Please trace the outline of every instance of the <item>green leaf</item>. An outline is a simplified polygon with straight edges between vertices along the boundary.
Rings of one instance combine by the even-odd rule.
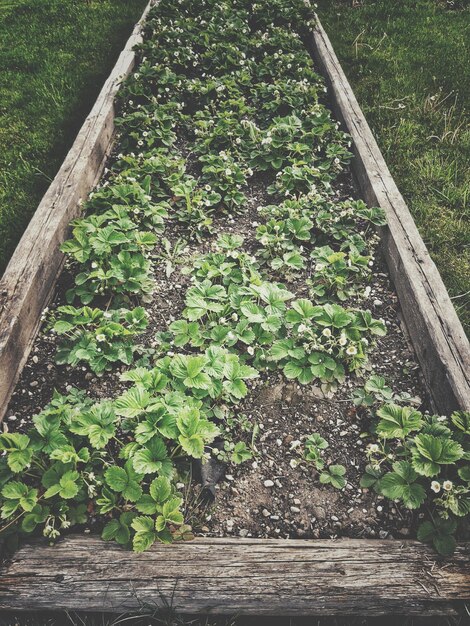
[[[470,482],[470,465],[466,465],[458,470],[458,474],[461,479],[466,482]]]
[[[112,519],[103,529],[101,537],[104,541],[114,540],[121,545],[125,545],[129,543],[130,539],[130,530],[129,526],[136,515],[131,512],[126,512],[120,515],[119,519]]]
[[[105,514],[111,511],[116,507],[117,503],[117,498],[115,494],[109,489],[105,486],[102,490],[101,496],[96,499],[96,502],[100,509],[100,513]]]
[[[38,490],[30,487],[18,481],[10,481],[4,485],[2,492],[2,496],[8,501],[3,504],[2,513],[2,517],[4,518],[8,517],[19,508],[27,512],[32,511],[37,504]]]
[[[393,500],[398,499],[402,501],[407,508],[412,509],[419,508],[426,498],[426,492],[423,486],[415,481],[419,477],[408,461],[400,461],[393,464],[393,472],[386,473],[380,481],[380,489],[382,494]]]
[[[152,498],[158,503],[164,503],[170,497],[172,489],[170,481],[165,477],[161,476],[152,481],[150,485],[149,491]]]
[[[455,551],[456,545],[456,541],[453,535],[455,533],[457,526],[456,521],[450,518],[447,520],[436,517],[434,521],[426,521],[422,523],[418,529],[417,536],[418,540],[427,543],[432,543],[437,552],[444,556],[449,556]]]
[[[289,379],[294,379],[299,377],[302,373],[303,369],[301,365],[294,361],[288,361],[283,369],[284,375]]]
[[[346,480],[344,477],[346,470],[344,466],[340,465],[330,465],[325,472],[320,473],[320,482],[323,484],[330,484],[334,487],[338,489],[343,489],[346,485]]]
[[[74,416],[69,428],[72,433],[87,436],[92,446],[96,449],[100,449],[104,448],[115,433],[115,429],[116,415],[114,411],[114,405],[110,402],[103,402],[93,406],[88,412]]]
[[[437,475],[440,470],[440,465],[445,465],[454,463],[462,458],[464,453],[462,447],[459,443],[444,437],[437,437],[427,434],[419,434],[414,438],[413,442],[415,446],[412,450],[412,461],[413,467],[419,474],[430,477]]]
[[[28,447],[30,443],[30,438],[24,434],[14,433],[3,433],[0,437],[0,451],[7,451],[7,462],[12,472],[19,473],[26,469],[31,462],[33,453],[32,449]]]
[[[458,411],[460,412],[454,412],[451,416],[452,423],[461,431],[467,435],[470,435],[470,412]]]
[[[375,468],[371,465],[367,465],[365,469],[365,473],[360,480],[360,486],[368,489],[372,488],[378,493],[380,493],[380,481],[382,474],[380,468]]]
[[[110,488],[117,492],[120,492],[125,499],[135,503],[142,496],[142,489],[139,483],[141,476],[135,473],[131,464],[127,463],[125,467],[112,466],[107,469],[105,473],[105,479]]]
[[[60,482],[60,489],[59,494],[62,498],[66,499],[70,499],[76,496],[79,490],[79,486],[77,482],[79,478],[79,473],[76,471],[68,471],[61,477]]]
[[[153,519],[151,517],[143,516],[139,516],[134,519],[131,524],[132,528],[136,531],[133,540],[133,548],[135,552],[142,552],[151,547],[157,538]]]
[[[67,516],[71,524],[71,525],[80,524],[86,523],[88,514],[87,508],[86,504],[82,503],[74,507],[70,506]]]
[[[7,499],[15,499],[19,500],[27,494],[28,490],[28,486],[23,483],[16,481],[11,481],[5,485],[2,490],[2,496]]]
[[[231,455],[231,461],[236,464],[240,464],[252,458],[252,453],[250,449],[249,449],[244,442],[239,442],[235,444],[235,445]]]
[[[127,486],[128,482],[128,476],[126,472],[122,467],[112,466],[106,470],[105,475],[105,479],[107,483],[114,491],[121,492]]]
[[[134,470],[140,474],[149,474],[158,473],[163,470],[163,461],[167,459],[167,450],[164,441],[159,437],[155,437],[146,444],[146,446],[135,452],[135,453],[132,459]]]
[[[178,525],[182,524],[184,521],[183,513],[179,510],[182,504],[182,498],[172,498],[165,503],[162,508],[162,515],[166,522]]]
[[[31,533],[34,531],[38,524],[43,523],[47,518],[49,514],[49,508],[39,505],[35,505],[31,512],[27,513],[23,518],[21,526],[22,530],[27,533]]]
[[[315,308],[311,301],[307,299],[300,299],[292,302],[292,308],[286,314],[286,320],[291,323],[296,323],[311,319],[314,315],[315,311]]]
[[[190,456],[194,458],[201,458],[204,453],[204,440],[199,434],[195,434],[188,437],[189,436],[180,435],[178,440],[181,445],[182,449]]]
[[[104,527],[101,536],[103,540],[107,541],[115,539],[116,535],[120,528],[119,520],[113,519]]]
[[[263,322],[266,316],[263,309],[255,303],[251,302],[247,302],[240,307],[240,309],[244,316],[252,323],[259,323]]]
[[[150,394],[140,386],[137,386],[130,389],[124,394],[117,398],[114,404],[117,415],[130,418],[136,417],[144,413],[150,401]]]
[[[385,438],[399,438],[404,439],[410,432],[418,430],[422,427],[423,422],[421,413],[410,407],[403,407],[393,404],[386,404],[377,411],[377,415],[381,418],[376,429],[379,435]]]

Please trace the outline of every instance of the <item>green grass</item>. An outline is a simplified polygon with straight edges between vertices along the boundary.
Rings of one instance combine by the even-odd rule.
[[[317,0],[319,16],[331,40],[398,185],[407,202],[425,242],[442,276],[467,332],[470,326],[470,1],[456,3],[458,10],[448,10],[445,3],[434,0],[364,0],[360,2],[333,0]]]
[[[0,0],[0,276],[14,249],[44,193],[64,158],[135,23],[139,18],[148,0]]]

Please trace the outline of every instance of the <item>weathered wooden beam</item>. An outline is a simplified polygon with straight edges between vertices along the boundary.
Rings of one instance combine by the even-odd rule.
[[[435,410],[441,413],[448,413],[456,409],[470,410],[470,345],[439,273],[419,233],[408,208],[394,181],[349,83],[324,30],[319,21],[309,43],[310,50],[319,70],[326,79],[332,104],[337,117],[344,125],[344,129],[352,136],[354,156],[352,167],[363,197],[372,206],[380,206],[386,211],[388,227],[381,229],[382,247],[395,288],[398,294],[406,325],[426,381]]]
[[[198,539],[192,542],[155,546],[143,554],[136,554],[92,536],[71,536],[52,548],[42,540],[23,546],[0,572],[0,610],[79,610],[113,612],[136,611],[145,606],[165,608],[171,606],[177,613],[227,615],[381,615],[393,613],[411,615],[457,615],[470,600],[470,575],[465,548],[461,545],[451,559],[442,559],[424,545],[415,541],[326,540]]]
[[[135,61],[134,46],[140,41],[143,22],[155,0],[150,0],[140,20],[133,31],[75,140],[62,166],[45,194],[12,257],[0,282],[0,422],[3,417],[15,385],[29,354],[38,330],[41,313],[50,297],[63,262],[63,255],[58,248],[67,236],[70,222],[80,214],[80,201],[84,199],[99,179],[113,142],[114,126],[114,100],[120,83],[132,71]]]

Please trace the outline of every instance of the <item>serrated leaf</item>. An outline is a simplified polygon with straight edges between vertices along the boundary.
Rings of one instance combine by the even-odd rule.
[[[377,415],[381,418],[377,426],[377,431],[379,435],[385,438],[404,438],[412,432],[418,430],[422,427],[423,422],[421,413],[410,407],[403,407],[393,404],[388,404],[383,406],[377,411]]]
[[[116,399],[115,406],[116,414],[121,416],[130,418],[139,416],[144,412],[150,401],[150,394],[140,386],[136,386],[127,391],[127,392]]]
[[[149,491],[152,498],[158,503],[164,503],[170,497],[171,493],[171,485],[170,481],[165,477],[161,476],[151,482],[150,486]]]
[[[133,519],[131,526],[136,532],[133,539],[133,549],[137,552],[143,552],[153,545],[156,539],[156,533],[153,519],[149,517],[140,516]]]
[[[464,453],[462,447],[459,443],[444,437],[437,437],[427,434],[419,434],[414,438],[413,442],[415,446],[412,450],[412,460],[413,468],[420,474],[430,477],[437,475],[440,470],[440,465],[445,465],[454,463],[462,458]]]

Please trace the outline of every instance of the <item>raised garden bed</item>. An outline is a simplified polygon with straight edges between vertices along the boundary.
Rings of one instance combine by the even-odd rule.
[[[445,561],[423,545],[401,539],[418,534],[446,555],[453,551],[456,521],[464,538],[469,416],[451,411],[469,409],[468,346],[454,310],[320,26],[309,35],[310,9],[279,1],[269,7],[183,4],[155,8],[138,51],[140,66],[119,94],[118,141],[99,187],[87,203],[88,216],[74,224],[74,237],[62,247],[68,257],[47,315],[7,411],[5,425],[21,437],[2,435],[8,459],[3,496],[7,531],[43,529],[52,540],[74,523],[140,551],[161,540],[189,539],[192,532],[209,538],[151,549],[146,560],[94,539],[67,538],[53,550],[37,544],[19,550],[0,578],[2,608],[83,608],[91,554],[100,573],[90,610],[122,611],[180,581],[175,609],[218,613],[303,614],[454,613],[470,594],[464,545]],[[39,226],[32,223],[3,283],[17,294],[2,312],[3,362],[13,367],[1,392],[6,400],[28,353],[61,258],[53,242],[62,240],[78,197],[90,189],[100,168],[87,164],[85,180],[81,163],[63,166],[81,184],[70,187],[63,213],[53,212],[59,226],[46,234],[47,218],[39,212],[41,247],[33,247],[40,260],[23,284],[18,279]],[[309,46],[331,88],[329,98],[353,140],[356,189],[349,165],[348,139],[329,115],[321,78],[315,73],[298,32]],[[189,564],[205,567],[216,551],[218,560],[209,586],[191,575]],[[140,567],[163,559],[168,563],[152,587]],[[125,574],[109,595],[109,558]],[[40,271],[48,277],[32,308],[28,298]],[[88,565],[76,576],[68,570],[71,551]],[[438,595],[416,576],[425,559],[429,559],[428,575]],[[245,577],[220,576],[230,562],[240,563]],[[104,90],[110,128],[115,79]],[[365,571],[372,584],[359,593],[357,571]],[[383,579],[395,581],[393,589],[376,580],[379,564],[384,564]],[[436,528],[427,511],[451,516]],[[263,563],[274,578],[262,573],[260,590],[252,585]],[[279,602],[263,591],[268,583],[280,591]],[[107,155],[113,134],[108,131],[100,149]],[[202,489],[191,480],[193,470],[202,472]],[[139,577],[138,593],[120,603]],[[49,585],[49,606],[44,606],[43,585]],[[33,581],[29,581],[30,559],[35,559]],[[387,264],[399,295],[400,306],[386,268]],[[215,536],[258,537],[245,541]],[[447,414],[433,419],[425,409]],[[373,208],[369,208],[356,198],[359,192]],[[274,560],[266,566],[266,545]],[[173,569],[170,554],[183,564]],[[410,338],[403,332],[402,312]]]

